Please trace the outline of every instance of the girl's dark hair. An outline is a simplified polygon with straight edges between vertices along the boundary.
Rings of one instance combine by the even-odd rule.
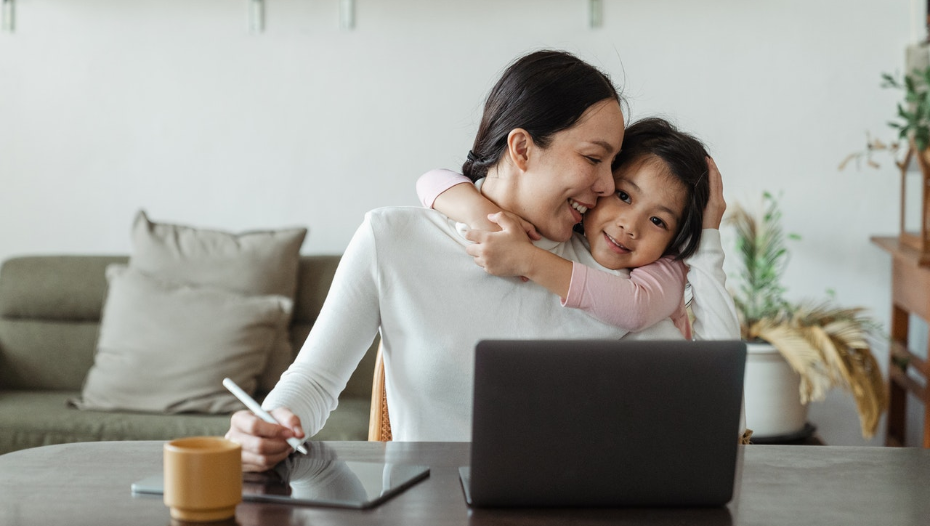
[[[630,125],[626,130],[622,144],[622,148],[615,161],[614,170],[626,164],[643,160],[647,157],[654,156],[663,161],[668,174],[682,183],[687,192],[682,218],[675,236],[668,247],[667,254],[677,254],[676,259],[683,259],[693,254],[697,249],[701,236],[704,209],[708,201],[710,193],[706,158],[708,154],[703,144],[693,136],[680,131],[664,119],[658,118],[647,118]]]
[[[620,96],[607,75],[571,54],[563,51],[544,50],[532,53],[518,59],[510,65],[488,95],[480,125],[472,148],[461,171],[474,182],[485,176],[489,169],[497,164],[505,152],[509,133],[516,128],[525,129],[539,146],[546,149],[553,134],[573,126],[589,107],[606,99],[620,100]]]

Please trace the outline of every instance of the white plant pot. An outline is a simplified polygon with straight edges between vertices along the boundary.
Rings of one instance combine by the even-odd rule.
[[[762,438],[796,434],[804,429],[807,418],[807,406],[800,403],[800,375],[793,370],[778,350],[768,343],[747,343],[747,358],[744,383],[745,409],[747,428],[752,430],[754,438]]]

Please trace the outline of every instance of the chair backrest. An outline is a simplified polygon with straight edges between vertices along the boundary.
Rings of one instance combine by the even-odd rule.
[[[392,434],[388,410],[385,386],[385,374],[383,357],[382,352],[382,346],[379,342],[373,377],[370,415],[369,430],[369,441],[379,441],[383,442],[392,440]]]

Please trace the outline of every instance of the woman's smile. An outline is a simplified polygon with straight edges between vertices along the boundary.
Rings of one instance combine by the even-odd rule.
[[[584,205],[572,199],[569,199],[568,202],[572,210],[572,214],[574,219],[575,219],[575,223],[580,223],[582,220],[584,215],[590,207],[590,205]]]

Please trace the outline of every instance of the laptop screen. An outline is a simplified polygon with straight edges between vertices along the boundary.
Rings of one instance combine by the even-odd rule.
[[[480,342],[476,349],[470,494],[475,505],[498,506],[721,506],[732,498],[737,456],[746,346],[740,341],[491,340]]]

